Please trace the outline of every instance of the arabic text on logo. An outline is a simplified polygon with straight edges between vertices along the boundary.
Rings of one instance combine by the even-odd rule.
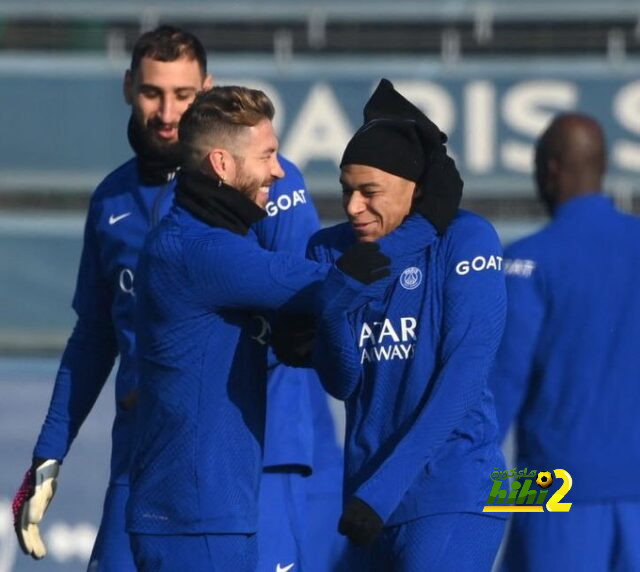
[[[543,506],[550,512],[568,512],[573,504],[566,502],[560,502],[572,487],[572,477],[565,469],[556,469],[552,471],[539,471],[533,470],[528,473],[526,468],[523,470],[511,469],[511,471],[502,471],[495,469],[492,474],[493,485],[482,512],[544,512]],[[559,479],[563,482],[560,488],[553,493],[548,500],[549,488],[554,481]],[[515,478],[511,483],[507,481],[503,489],[503,482],[509,477]]]

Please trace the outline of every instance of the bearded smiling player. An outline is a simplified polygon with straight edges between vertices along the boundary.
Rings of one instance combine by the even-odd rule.
[[[175,204],[160,224],[149,233],[140,256],[136,326],[140,380],[140,398],[131,467],[131,492],[127,506],[127,525],[138,569],[152,572],[182,570],[255,571],[258,563],[258,495],[261,472],[266,399],[267,349],[258,332],[264,319],[261,313],[288,307],[299,310],[308,307],[319,282],[325,277],[327,267],[291,254],[271,252],[260,247],[249,226],[265,216],[266,190],[274,179],[284,176],[276,154],[277,142],[271,121],[274,111],[271,101],[260,91],[234,86],[216,87],[199,95],[180,121],[180,138],[184,151],[184,169],[179,173]],[[278,562],[270,570],[283,568]]]
[[[86,222],[83,249],[73,307],[79,317],[63,354],[48,412],[33,453],[33,464],[13,502],[15,529],[23,551],[39,560],[47,553],[39,532],[40,522],[54,492],[52,486],[70,446],[103,387],[117,356],[121,357],[116,377],[116,414],[112,431],[111,476],[105,499],[102,520],[90,562],[91,570],[135,571],[124,523],[124,509],[128,495],[130,447],[137,396],[136,342],[133,330],[133,311],[136,299],[135,272],[144,238],[169,210],[174,198],[175,176],[179,161],[177,126],[181,117],[198,93],[211,87],[214,79],[206,72],[206,53],[198,38],[173,26],[162,26],[141,36],[133,48],[131,64],[124,78],[124,96],[132,111],[127,134],[136,156],[108,175],[92,195]],[[313,467],[310,387],[309,370],[294,371],[272,361],[268,387],[269,414],[267,418],[265,464],[261,501],[266,509],[261,511],[260,529],[266,531],[258,541],[266,547],[260,553],[270,571],[279,563],[299,562],[299,546],[304,546],[305,476]],[[263,248],[303,254],[308,238],[320,225],[311,200],[260,221],[252,228]],[[300,172],[294,165],[279,156],[285,175],[270,188],[272,201],[306,188]],[[332,445],[338,454],[332,426],[327,425],[314,438]],[[260,203],[266,203],[269,179],[260,182]],[[326,400],[319,399],[314,405],[328,414]],[[298,509],[285,512],[290,503]],[[253,179],[242,183],[254,187]]]

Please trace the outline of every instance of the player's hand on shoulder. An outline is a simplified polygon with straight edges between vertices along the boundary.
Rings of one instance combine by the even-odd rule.
[[[21,548],[24,553],[31,556],[35,559],[42,559],[46,554],[46,549],[40,534],[39,525],[56,491],[56,481],[59,471],[60,464],[57,460],[35,458],[30,468],[26,473],[22,483],[12,502],[12,508],[14,519],[14,528]]]
[[[381,251],[378,243],[372,242],[355,242],[336,262],[336,266],[344,273],[364,284],[368,285],[374,282],[390,275],[390,271],[389,267],[391,260]]]

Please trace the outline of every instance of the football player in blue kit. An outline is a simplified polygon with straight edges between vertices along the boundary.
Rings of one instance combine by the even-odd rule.
[[[273,181],[284,176],[277,155],[278,142],[272,126],[273,105],[263,92],[236,86],[215,87],[198,95],[179,122],[179,136],[184,156],[176,190],[176,201],[169,213],[149,234],[139,257],[136,323],[140,395],[130,473],[131,490],[127,506],[127,525],[138,570],[233,570],[253,572],[258,564],[258,502],[266,408],[267,348],[262,334],[270,312],[286,307],[299,311],[309,305],[328,267],[291,254],[262,249],[250,226],[267,216],[265,208]]]
[[[115,384],[116,414],[112,430],[111,474],[100,527],[89,565],[91,570],[127,572],[135,569],[124,524],[124,511],[129,492],[129,462],[138,383],[133,315],[136,296],[135,276],[139,253],[146,235],[170,209],[174,196],[179,159],[177,126],[180,118],[199,92],[210,88],[214,82],[207,72],[206,52],[194,35],[173,26],[163,26],[142,35],[134,45],[130,69],[125,73],[124,94],[132,112],[128,127],[128,139],[136,155],[106,177],[92,196],[85,229],[84,243],[73,306],[78,318],[62,358],[48,412],[33,454],[33,463],[14,501],[15,529],[23,551],[39,559],[47,553],[39,533],[40,521],[53,495],[60,465],[101,390],[118,355],[119,361]],[[299,562],[305,545],[306,476],[314,469],[312,442],[335,441],[333,427],[325,426],[314,437],[313,411],[328,412],[326,399],[314,399],[312,407],[308,389],[318,383],[310,370],[294,370],[271,360],[263,485],[261,495],[260,554],[266,570]],[[270,189],[268,216],[251,227],[263,248],[303,255],[308,237],[319,228],[318,217],[299,169],[282,157],[278,157],[285,174]],[[313,540],[312,549],[322,550],[327,537]],[[338,451],[333,451],[329,464],[336,465]],[[279,201],[292,206],[287,209],[275,208]]]
[[[637,421],[639,407],[640,354],[637,347],[640,336],[640,219],[616,209],[611,199],[601,194],[606,165],[606,146],[603,132],[596,119],[576,112],[558,115],[542,133],[536,145],[535,172],[538,194],[553,218],[543,229],[510,245],[504,252],[508,305],[505,333],[491,378],[501,439],[515,423],[518,466],[547,471],[563,468],[572,478],[564,503],[571,503],[570,511],[542,515],[521,513],[513,515],[504,560],[505,570],[640,570],[640,547],[637,538],[640,527],[640,487],[637,476],[640,469],[640,425]]]
[[[346,403],[344,506],[338,529],[350,539],[349,570],[421,572],[428,570],[474,571],[490,570],[503,533],[505,520],[481,513],[491,485],[491,470],[504,464],[498,444],[493,400],[486,381],[502,334],[506,305],[501,247],[492,225],[470,212],[439,210],[428,220],[416,211],[416,198],[432,196],[432,205],[449,194],[459,200],[462,182],[443,144],[446,139],[429,119],[383,80],[364,109],[365,122],[347,145],[340,165],[343,202],[348,222],[320,231],[311,239],[307,254],[313,259],[338,264],[330,270],[319,300],[314,361],[327,392]]]

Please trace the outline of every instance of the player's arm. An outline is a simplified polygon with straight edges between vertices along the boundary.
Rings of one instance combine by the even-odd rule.
[[[111,314],[113,293],[102,272],[98,242],[91,210],[85,227],[84,242],[73,305],[78,317],[73,331],[66,345],[56,379],[49,409],[34,451],[34,457],[63,459],[79,429],[95,402],[113,366],[117,351],[117,344]]]
[[[406,492],[425,465],[445,443],[455,428],[461,425],[467,415],[480,401],[503,332],[506,306],[504,275],[499,267],[502,251],[493,227],[483,221],[476,221],[459,230],[448,244],[446,258],[446,273],[443,296],[442,332],[437,357],[438,365],[432,376],[431,389],[415,418],[389,456],[375,473],[356,491],[355,496],[371,507],[385,523],[399,504]],[[481,256],[487,261],[493,257],[494,264],[480,271],[467,270],[467,263]]]
[[[505,331],[489,379],[489,385],[495,400],[500,442],[504,439],[527,395],[530,378],[532,374],[534,357],[545,312],[543,275],[534,258],[516,247],[505,252],[505,265],[507,296],[508,303]]]
[[[279,155],[278,158],[285,174],[283,178],[276,180],[270,189],[268,202],[266,206],[267,217],[253,225],[259,244],[269,251],[285,252],[304,257],[308,240],[320,227],[319,218],[301,172],[294,164]],[[309,349],[313,342],[313,318],[309,315],[291,316],[290,315],[270,316],[272,330],[271,343],[277,353],[269,352],[269,368],[272,374],[276,368],[289,366],[310,367]],[[289,370],[287,374],[291,376],[305,376],[304,372]]]
[[[79,429],[92,407],[113,365],[117,350],[116,342],[110,315],[111,293],[101,274],[98,247],[90,212],[85,228],[84,243],[73,306],[78,316],[73,332],[67,343],[56,379],[48,411],[33,453],[34,461],[13,501],[14,523],[20,545],[24,552],[39,560],[47,553],[39,535],[38,525],[55,491],[55,481],[58,469]]]
[[[380,285],[369,286],[389,275],[388,267],[390,260],[380,251],[378,243],[356,243],[340,257],[330,271],[317,300],[317,329],[313,360],[313,364],[327,392],[338,399],[344,400],[348,399],[362,379],[362,367],[350,315],[373,298],[380,295]]]
[[[272,252],[265,250],[251,240],[238,239],[231,248],[228,243],[216,244],[194,244],[194,250],[186,253],[189,272],[205,304],[213,308],[272,310],[282,309],[291,312],[302,312],[312,308],[317,292],[329,269],[329,265],[311,261],[299,256],[281,252]]]
[[[362,286],[340,272],[336,269],[332,269],[329,274],[321,292],[319,300],[320,309],[316,322],[316,332],[312,362],[326,391],[336,399],[347,400],[359,384],[362,376],[362,370],[353,337],[353,332],[349,320],[349,315],[354,299],[360,295]]]

